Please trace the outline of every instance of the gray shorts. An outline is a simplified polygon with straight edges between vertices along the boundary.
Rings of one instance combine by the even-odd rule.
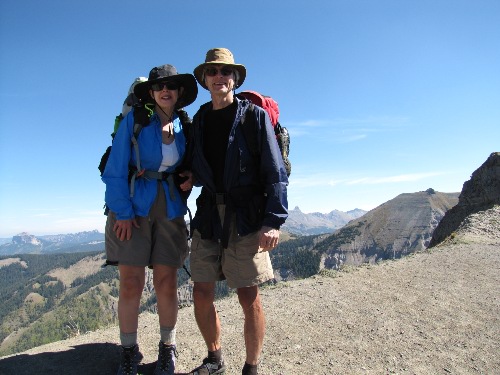
[[[191,247],[190,263],[192,278],[193,282],[213,282],[226,279],[227,283],[230,288],[238,288],[254,286],[273,279],[274,277],[272,266],[270,259],[269,252],[258,252],[258,231],[244,236],[239,236],[236,231],[236,221],[234,215],[230,224],[230,236],[227,249],[223,249],[219,243],[214,241],[201,239],[200,233],[194,229]]]
[[[166,265],[178,268],[182,267],[188,254],[188,248],[185,218],[177,218],[169,221],[166,216],[166,202],[163,187],[159,182],[157,196],[149,213],[149,217],[136,217],[140,228],[132,227],[132,236],[130,240],[120,241],[113,231],[113,227],[116,222],[116,215],[110,211],[107,219],[105,231],[105,247],[108,264],[119,264],[137,266],[150,266],[156,264]]]

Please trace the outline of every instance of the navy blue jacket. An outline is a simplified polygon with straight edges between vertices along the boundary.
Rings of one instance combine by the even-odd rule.
[[[237,228],[238,235],[243,236],[258,230],[263,226],[279,229],[286,219],[288,215],[287,191],[288,179],[274,131],[267,113],[261,108],[235,97],[237,104],[236,115],[229,136],[224,171],[225,204],[236,214]],[[222,239],[222,230],[216,207],[216,195],[215,186],[212,171],[204,155],[203,136],[204,114],[213,108],[210,102],[201,106],[193,119],[192,133],[194,150],[192,152],[192,171],[195,177],[197,187],[202,185],[202,191],[197,200],[197,210],[192,223],[192,229],[197,229],[203,238]],[[241,127],[247,125],[255,126],[257,144],[260,157],[255,158],[250,151]],[[254,116],[254,121],[247,121],[247,116]],[[241,125],[241,118],[245,113],[245,123]]]

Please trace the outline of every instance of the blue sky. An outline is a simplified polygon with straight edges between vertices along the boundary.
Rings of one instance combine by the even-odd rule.
[[[24,231],[37,235],[67,233],[97,229],[104,232],[103,198],[104,190],[97,168],[102,153],[110,143],[114,117],[118,114],[133,78],[147,75],[151,67],[168,63],[175,65],[180,73],[189,73],[204,60],[207,49],[224,46],[233,51],[237,62],[246,65],[248,74],[242,89],[253,89],[275,97],[281,108],[280,122],[290,130],[292,171],[289,189],[289,206],[307,212],[347,211],[356,208],[370,210],[402,193],[411,193],[431,188],[443,192],[460,192],[463,184],[493,151],[500,151],[500,0],[409,0],[225,1],[108,0],[104,1],[30,0],[1,0],[0,13],[0,237],[9,237]],[[210,97],[201,87],[197,101],[186,108],[191,116]],[[195,190],[189,201],[194,210]]]

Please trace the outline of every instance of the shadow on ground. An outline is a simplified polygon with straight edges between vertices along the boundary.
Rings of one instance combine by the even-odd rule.
[[[27,354],[21,354],[6,358],[0,360],[0,374],[5,375],[23,375],[34,374],[43,375],[47,374],[54,375],[70,374],[75,375],[103,375],[116,374],[119,364],[119,346],[115,344],[105,343],[89,344],[77,345],[66,351],[54,352],[47,352],[29,355]],[[148,375],[152,375],[155,368],[156,362],[144,363],[139,366],[139,374]],[[178,375],[184,375],[179,372]]]

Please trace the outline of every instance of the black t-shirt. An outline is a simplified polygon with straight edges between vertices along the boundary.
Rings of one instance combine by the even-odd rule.
[[[236,99],[232,104],[222,109],[217,110],[213,110],[206,112],[204,120],[203,141],[203,149],[205,157],[213,172],[215,185],[218,192],[224,192],[224,184],[223,182],[226,154],[230,132],[235,119],[237,107]]]

